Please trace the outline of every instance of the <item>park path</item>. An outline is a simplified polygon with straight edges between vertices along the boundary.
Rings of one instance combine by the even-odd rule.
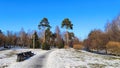
[[[47,59],[48,55],[54,50],[48,50],[50,51],[43,53],[45,54],[40,55],[42,54],[38,55],[40,54],[36,55],[35,55],[27,60],[26,60],[22,62],[18,62],[18,64],[16,64],[9,68],[44,68],[47,61]]]
[[[32,59],[32,64],[30,61],[30,64],[28,63],[29,64],[24,67],[26,68],[44,68],[45,64],[47,60],[48,55],[54,50],[51,50],[47,52],[42,55],[35,57],[37,58]],[[26,67],[26,66],[27,66],[28,67]]]

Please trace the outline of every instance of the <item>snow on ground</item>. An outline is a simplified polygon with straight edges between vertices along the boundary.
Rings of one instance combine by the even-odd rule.
[[[39,61],[44,61],[45,66],[43,67],[46,68],[119,68],[120,66],[120,57],[113,56],[109,55],[104,55],[96,54],[88,52],[82,50],[66,49],[56,49],[47,51],[39,49],[27,49],[15,48],[11,48],[13,49],[5,50],[0,51],[0,68],[41,68],[40,64],[43,64]],[[32,51],[32,52],[37,55],[35,55],[32,57],[24,61],[20,62],[16,62],[17,57],[16,54],[18,53],[25,52],[27,51]],[[35,65],[37,67],[34,67]],[[33,67],[31,67],[32,65]],[[38,65],[40,66],[37,66]]]
[[[36,55],[30,58],[29,57],[29,61],[31,59],[32,61],[32,58],[37,57],[35,56],[41,55],[47,52],[47,51],[39,49],[22,49],[18,47],[17,48],[13,48],[8,50],[4,50],[0,51],[0,68],[4,68],[9,67],[7,68],[12,68],[11,66],[24,64],[24,60],[23,62],[16,62],[17,56],[16,54],[19,53],[29,51],[33,51],[31,52],[35,54]],[[13,68],[18,68],[19,67],[15,67]],[[25,59],[25,61],[26,61],[26,60]]]
[[[46,67],[44,68],[120,68],[120,57],[117,57],[108,55],[104,55],[96,54],[80,50],[68,49],[58,49],[60,50],[56,50],[51,53],[50,54],[47,60]]]

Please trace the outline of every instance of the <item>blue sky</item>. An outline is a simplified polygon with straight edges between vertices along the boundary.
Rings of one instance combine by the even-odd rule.
[[[119,14],[120,14],[120,0],[0,0],[0,29],[4,32],[6,32],[8,30],[16,32],[21,30],[21,28],[24,28],[25,31],[32,30],[38,30],[38,28],[37,26],[43,17],[49,18],[48,19],[52,28],[51,30],[54,32],[57,25],[60,27],[61,27],[61,23],[64,18],[69,18],[72,22],[74,25],[73,31],[77,37],[82,39],[86,38],[89,32],[94,29],[99,29],[104,30],[104,27],[106,23],[108,20],[111,21]],[[64,29],[62,29],[60,30],[64,31]]]

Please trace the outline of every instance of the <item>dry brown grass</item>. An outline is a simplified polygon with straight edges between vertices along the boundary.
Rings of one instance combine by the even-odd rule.
[[[83,49],[83,45],[79,44],[74,44],[73,47],[75,49]]]
[[[64,46],[65,50],[66,49],[70,47],[67,45]]]
[[[107,51],[112,54],[120,55],[120,42],[117,42],[111,41],[107,43],[106,48],[107,46]]]

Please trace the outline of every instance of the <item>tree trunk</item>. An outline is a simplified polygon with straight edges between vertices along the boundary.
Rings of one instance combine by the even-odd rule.
[[[44,34],[43,43],[45,43],[45,39],[46,35],[45,36],[45,31],[44,29]]]
[[[107,47],[105,47],[106,53],[107,55]]]
[[[33,35],[33,49],[35,49],[35,35]]]
[[[66,43],[67,41],[66,45],[69,46],[68,42],[69,44],[69,35],[67,30],[67,38]]]
[[[99,49],[97,44],[97,53],[99,53]]]
[[[35,49],[35,39],[33,37],[33,49]]]

